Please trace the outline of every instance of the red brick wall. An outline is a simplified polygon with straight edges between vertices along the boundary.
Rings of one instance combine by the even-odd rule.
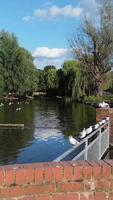
[[[81,161],[79,162],[70,162],[50,163],[36,164],[18,165],[6,166],[0,167],[0,199],[7,200],[109,200],[113,200],[113,161],[107,160],[106,161],[92,162]]]
[[[113,108],[97,108],[96,111],[96,120],[97,122],[104,118],[109,117],[110,119],[110,140],[112,144],[113,142]]]

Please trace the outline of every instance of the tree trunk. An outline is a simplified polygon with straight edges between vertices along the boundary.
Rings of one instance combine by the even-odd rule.
[[[103,96],[103,91],[101,85],[102,87],[102,80],[100,79],[98,80],[96,80],[95,91],[95,95],[98,96]]]

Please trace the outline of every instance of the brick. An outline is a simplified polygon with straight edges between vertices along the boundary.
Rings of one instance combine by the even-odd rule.
[[[58,194],[53,194],[52,196],[52,200],[65,200],[65,194],[60,194],[56,193]]]
[[[19,198],[19,200],[37,200],[35,196],[31,196],[31,197],[28,196],[26,197]]]
[[[113,200],[113,192],[112,192],[110,193],[109,194],[109,200]]]
[[[44,170],[44,180],[45,182],[49,182],[53,181],[53,174],[52,169],[49,163],[45,163],[43,164]]]
[[[42,164],[38,164],[37,167],[36,165],[34,170],[35,170],[34,174],[35,172],[35,183],[43,183],[44,179],[44,169]]]
[[[5,171],[5,185],[11,185],[15,183],[15,173],[13,169],[12,170],[8,169],[10,170]]]
[[[0,185],[4,185],[4,181],[5,181],[4,177],[5,173],[3,168],[1,166],[0,169]]]
[[[94,200],[94,194],[90,192],[85,192],[81,194],[80,195],[80,200]]]
[[[96,162],[102,167],[102,177],[104,177],[104,179],[110,179],[111,177],[111,168],[109,164],[102,160]]]
[[[14,186],[16,187],[2,188],[0,191],[0,198],[3,198],[1,197],[5,198],[9,197],[7,198],[12,197],[16,197],[25,195],[25,193],[24,188],[23,188],[19,186]]]
[[[94,191],[96,187],[95,180],[89,180],[91,181],[87,180],[84,180],[84,187],[85,191]]]
[[[57,191],[62,192],[76,192],[77,191],[78,192],[83,190],[84,189],[84,185],[83,182],[76,182],[70,183],[72,182],[69,183],[65,182],[63,183],[59,183],[57,187]]]
[[[36,200],[51,200],[51,196],[48,194],[49,195],[44,195],[38,196]]]
[[[30,184],[34,183],[34,169],[32,168],[26,168],[25,171],[25,182],[28,184],[32,183]]]
[[[15,170],[16,178],[16,183],[17,185],[21,185],[25,184],[25,169],[23,168],[19,168]]]
[[[101,191],[109,191],[110,187],[110,182],[109,181],[105,179],[106,180],[97,180],[96,183],[96,190]]]
[[[82,167],[79,163],[70,161],[70,163],[73,167],[73,180],[82,180],[83,178],[83,165]]]
[[[67,193],[66,200],[79,200],[79,193]]]
[[[113,177],[113,160],[105,160],[105,161],[111,168],[111,172]]]
[[[106,200],[106,194],[102,192],[96,192],[95,195],[95,200]]]
[[[92,166],[92,170],[93,178],[98,179],[102,177],[102,168],[98,163],[94,161],[90,161],[90,163],[88,160],[88,163]]]
[[[41,184],[39,185],[29,185],[25,187],[25,194],[27,195],[30,194],[28,195],[37,194],[41,194],[54,193],[56,189],[56,188],[55,184]]]
[[[62,181],[63,175],[63,168],[61,164],[60,163],[56,163],[55,162],[51,163],[51,164],[53,175],[53,180],[57,182],[60,181]]]
[[[64,180],[68,180],[68,181],[73,179],[73,166],[68,162],[64,162],[66,161],[62,162],[61,163],[62,167],[63,166]]]
[[[88,180],[92,178],[92,166],[86,161],[81,161],[77,162],[82,166],[83,166],[83,178],[87,180],[88,178]]]

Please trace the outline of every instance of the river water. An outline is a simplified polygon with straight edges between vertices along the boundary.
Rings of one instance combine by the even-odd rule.
[[[61,101],[56,101],[40,99],[41,100],[34,100],[29,102],[16,102],[11,105],[8,104],[8,102],[5,102],[3,107],[0,107],[0,123],[15,123],[19,124],[20,123],[25,124],[25,129],[0,129],[0,165],[6,164],[23,163],[41,162],[52,161],[72,146],[69,141],[68,136],[71,135],[76,136],[84,127],[86,128],[90,125],[95,123],[95,109],[90,106],[85,105],[80,103],[65,103]],[[19,107],[22,109],[19,111],[15,111]]]

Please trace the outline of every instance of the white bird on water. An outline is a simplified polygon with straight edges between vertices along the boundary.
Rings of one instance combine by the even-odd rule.
[[[101,104],[100,102],[98,106],[102,108],[109,108],[110,107],[108,103],[105,103],[104,100]]]
[[[19,108],[16,108],[16,111],[20,111],[21,110],[20,106]]]
[[[85,137],[87,133],[85,127],[81,133],[80,131],[80,137],[79,135],[80,139],[83,139]]]
[[[69,136],[69,140],[71,144],[76,145],[80,143],[80,142],[76,140],[73,136]]]
[[[9,106],[13,104],[13,102],[9,102]]]

